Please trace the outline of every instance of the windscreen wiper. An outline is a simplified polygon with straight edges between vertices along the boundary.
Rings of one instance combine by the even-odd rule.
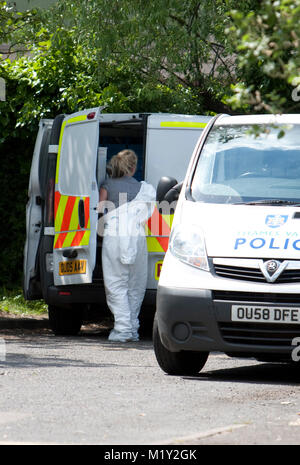
[[[274,199],[264,199],[260,200],[247,202],[240,202],[235,204],[252,205],[268,205],[287,206],[300,206],[300,203],[298,202],[286,200]]]

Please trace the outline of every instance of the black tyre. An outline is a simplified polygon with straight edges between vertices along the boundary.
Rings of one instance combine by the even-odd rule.
[[[155,355],[159,365],[164,372],[170,375],[195,375],[202,369],[206,362],[209,354],[209,352],[201,352],[189,351],[173,352],[169,351],[162,343],[160,338],[157,321],[155,317],[153,327],[153,342]]]
[[[70,308],[62,308],[49,305],[48,308],[48,312],[49,324],[51,329],[55,335],[73,336],[78,334],[80,330],[82,323],[82,310],[76,307]]]

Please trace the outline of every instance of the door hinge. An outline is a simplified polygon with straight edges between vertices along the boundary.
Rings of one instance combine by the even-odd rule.
[[[58,145],[49,145],[48,147],[48,151],[49,155],[51,153],[56,153],[57,155],[59,147]]]
[[[54,227],[45,227],[44,230],[44,235],[47,236],[53,236],[55,235],[55,231]]]

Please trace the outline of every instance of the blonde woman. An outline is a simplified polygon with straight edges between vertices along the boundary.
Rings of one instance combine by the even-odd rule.
[[[113,208],[104,216],[104,233],[102,249],[102,265],[107,304],[114,317],[114,327],[109,336],[109,341],[122,342],[139,341],[139,315],[146,288],[147,278],[147,249],[144,228],[145,221],[151,216],[155,198],[155,189],[151,185],[144,182],[139,182],[133,177],[136,171],[137,163],[137,156],[132,150],[123,150],[113,157],[110,162],[111,177],[102,184],[100,191],[100,202],[108,201]]]

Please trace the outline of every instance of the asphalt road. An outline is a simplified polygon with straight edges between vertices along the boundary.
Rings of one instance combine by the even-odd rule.
[[[34,330],[13,328],[0,330],[0,444],[77,444],[172,446],[195,445],[234,445],[243,444],[292,445],[300,443],[300,369],[286,365],[260,363],[253,360],[235,359],[216,353],[211,355],[202,372],[197,377],[175,377],[164,374],[158,366],[153,352],[150,334],[145,334],[140,342],[123,344],[108,342],[106,328],[95,325],[84,327],[78,338],[55,337],[48,329],[38,328]]]

